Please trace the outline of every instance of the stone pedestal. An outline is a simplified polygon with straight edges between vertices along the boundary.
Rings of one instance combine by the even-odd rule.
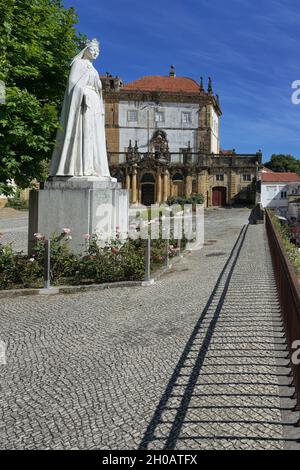
[[[114,237],[118,226],[122,237],[126,238],[128,230],[129,199],[127,190],[121,189],[121,184],[108,178],[86,177],[55,177],[44,183],[43,189],[31,191],[29,201],[29,241],[28,247],[29,254],[35,241],[34,233],[42,233],[47,239],[54,234],[60,235],[63,228],[70,228],[72,239],[70,243],[71,249],[76,253],[83,252],[85,245],[83,234],[97,234],[104,240]]]

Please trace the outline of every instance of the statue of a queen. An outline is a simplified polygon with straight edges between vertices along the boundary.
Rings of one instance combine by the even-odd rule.
[[[98,74],[92,63],[99,56],[99,42],[94,39],[87,42],[83,50],[73,58],[60,119],[60,128],[57,133],[55,148],[52,157],[50,169],[50,176],[88,176],[101,177],[105,179],[111,179],[108,164],[106,147],[105,128],[104,105],[102,95],[102,85]]]

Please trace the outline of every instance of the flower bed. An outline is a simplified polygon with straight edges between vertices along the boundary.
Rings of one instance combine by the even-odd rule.
[[[144,276],[145,241],[140,239],[121,241],[117,230],[115,238],[104,246],[100,245],[97,235],[83,234],[83,243],[85,243],[85,249],[82,255],[75,254],[70,251],[69,241],[72,237],[70,229],[64,228],[59,236],[52,236],[51,241],[51,253],[50,272],[52,285],[81,285],[99,283],[142,280]],[[0,289],[31,288],[41,288],[45,284],[43,279],[44,273],[45,249],[44,238],[43,234],[35,233],[36,243],[31,256],[13,252],[12,244],[3,244],[0,236]],[[174,257],[177,252],[177,246],[175,241],[170,242],[161,238],[157,240],[151,240],[151,269],[153,270],[162,266],[166,261],[168,245],[168,257]]]

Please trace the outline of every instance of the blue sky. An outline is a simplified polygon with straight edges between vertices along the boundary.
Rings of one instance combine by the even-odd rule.
[[[266,161],[272,153],[290,153],[300,158],[300,106],[291,103],[292,90],[291,85],[294,80],[300,80],[300,0],[152,0],[116,0],[109,2],[105,0],[64,0],[65,7],[74,6],[79,16],[77,29],[91,38],[97,37],[101,44],[101,54],[95,65],[102,75],[107,71],[122,78],[126,82],[147,75],[168,75],[171,63],[175,65],[177,76],[189,76],[199,81],[200,76],[213,78],[214,91],[219,94],[223,113],[221,120],[221,147],[225,149],[234,148],[240,153],[254,153],[261,147]]]

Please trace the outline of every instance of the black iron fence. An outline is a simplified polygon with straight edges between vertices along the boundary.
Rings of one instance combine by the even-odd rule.
[[[299,280],[295,273],[294,269],[286,255],[281,239],[276,230],[269,214],[266,211],[266,227],[276,280],[286,336],[290,358],[294,387],[295,385],[296,410],[300,410],[300,364],[298,364],[296,351],[299,347],[300,335],[300,285]]]

